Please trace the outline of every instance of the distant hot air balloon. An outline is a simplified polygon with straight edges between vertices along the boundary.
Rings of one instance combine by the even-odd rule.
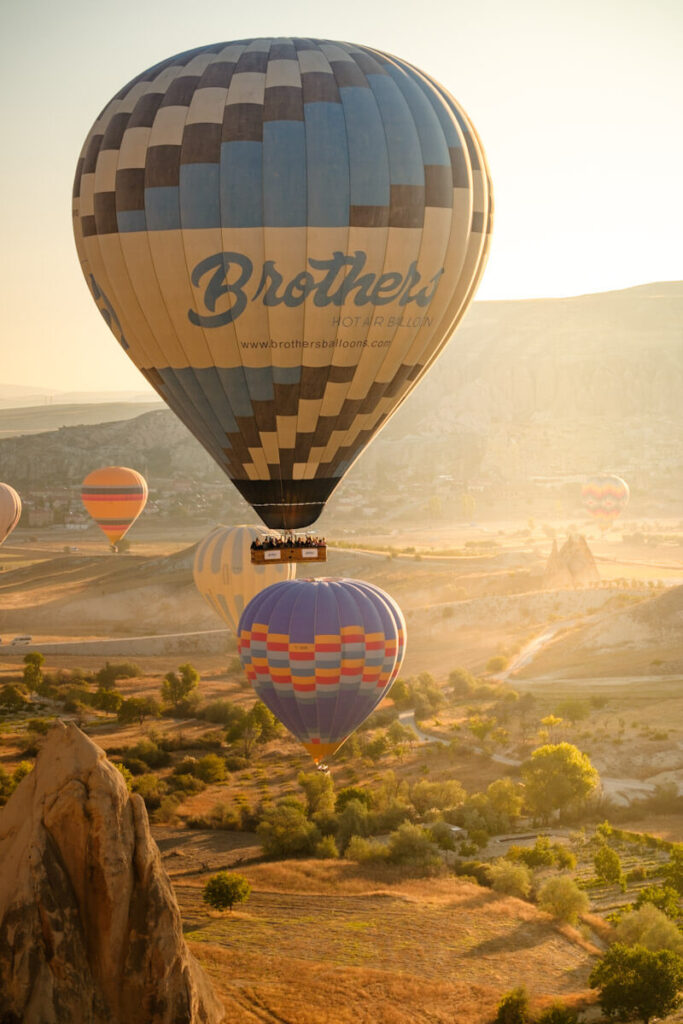
[[[179,54],[145,71],[122,89],[103,110],[86,139],[75,175],[73,215],[77,252],[93,298],[117,340],[152,385],[209,452],[269,528],[296,529],[314,523],[340,479],[442,351],[473,296],[485,265],[492,217],[491,187],[482,145],[464,111],[443,87],[409,63],[369,47],[306,38],[266,38],[220,43]]]
[[[4,483],[0,483],[0,544],[3,543],[14,529],[19,521],[21,515],[22,505],[19,495],[14,488],[9,485]]]
[[[251,564],[251,542],[257,538],[268,536],[264,528],[241,525],[233,527],[218,526],[198,545],[193,566],[194,582],[201,595],[235,633],[243,610],[252,598],[269,585],[296,577],[296,565],[292,563]]]
[[[628,484],[620,477],[613,475],[597,475],[588,479],[582,486],[582,501],[584,506],[592,516],[596,519],[601,530],[606,531],[621,513],[628,503],[630,494]]]
[[[251,601],[239,619],[239,656],[257,695],[305,747],[316,763],[330,756],[367,717],[387,693],[399,671],[404,652],[406,629],[402,612],[394,600],[377,587],[361,581],[346,579],[308,579],[286,581],[266,588]]]
[[[147,500],[148,488],[144,477],[136,471],[127,467],[110,466],[93,471],[84,480],[81,489],[81,497],[85,508],[107,537],[113,548],[122,539],[144,508]]]

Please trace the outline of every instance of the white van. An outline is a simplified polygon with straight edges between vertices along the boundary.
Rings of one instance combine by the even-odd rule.
[[[28,635],[21,635],[13,638],[11,642],[12,645],[17,645],[32,644],[32,636]]]

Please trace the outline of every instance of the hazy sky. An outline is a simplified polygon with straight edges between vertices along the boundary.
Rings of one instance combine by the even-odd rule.
[[[71,232],[70,195],[77,155],[95,116],[121,86],[140,71],[177,52],[207,43],[255,36],[296,35],[337,39],[367,44],[401,56],[437,77],[466,108],[481,137],[490,162],[496,206],[492,252],[477,298],[496,299],[579,294],[683,277],[683,134],[681,130],[683,5],[679,0],[449,0],[349,0],[336,4],[310,0],[255,0],[251,4],[211,0],[119,0],[114,4],[87,0],[4,0],[0,12],[3,140],[0,179],[4,244],[0,285],[2,319],[0,383],[69,390],[146,389],[145,382],[106,328],[90,297],[80,271]]]

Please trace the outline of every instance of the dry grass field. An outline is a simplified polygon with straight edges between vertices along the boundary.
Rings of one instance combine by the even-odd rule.
[[[524,983],[537,1010],[556,996],[578,1006],[593,998],[586,982],[598,951],[595,932],[560,927],[529,903],[504,897],[456,877],[410,880],[385,868],[362,868],[347,861],[263,861],[255,834],[187,827],[188,820],[207,818],[219,804],[256,806],[299,791],[297,774],[311,769],[311,762],[292,737],[282,736],[256,751],[248,766],[182,800],[167,821],[155,820],[153,830],[180,904],[188,940],[223,998],[228,1019],[251,1024],[489,1024],[502,993]],[[548,740],[573,742],[588,754],[602,776],[653,786],[674,783],[683,789],[683,590],[672,585],[683,573],[681,543],[624,543],[619,537],[591,538],[604,582],[596,586],[545,592],[537,586],[551,543],[542,531],[501,523],[480,530],[434,531],[420,549],[415,531],[358,539],[359,551],[332,549],[324,574],[365,578],[385,588],[402,603],[408,622],[408,653],[402,675],[430,672],[442,688],[456,666],[482,675],[492,655],[515,661],[536,637],[555,632],[506,682],[520,692],[535,696],[535,720],[552,713],[563,699],[576,696],[591,706],[588,719],[554,725]],[[0,557],[0,685],[20,678],[26,649],[7,645],[13,635],[30,632],[37,641],[72,641],[77,653],[48,653],[43,669],[52,673],[77,667],[94,674],[106,660],[136,662],[140,675],[116,682],[122,696],[159,696],[163,674],[189,660],[200,673],[199,693],[203,703],[224,699],[248,709],[254,698],[234,666],[234,641],[226,634],[217,647],[199,642],[152,654],[108,655],[101,641],[219,629],[223,626],[198,596],[191,579],[192,530],[168,527],[160,538],[141,529],[130,554],[112,556],[100,538],[37,531],[34,541],[13,536]],[[446,741],[385,754],[377,763],[341,752],[330,767],[335,787],[376,785],[389,770],[400,781],[457,779],[470,795],[518,769],[491,756],[520,760],[542,740],[540,730],[527,736],[508,723],[508,738],[479,746],[468,730],[469,716],[493,713],[494,698],[450,702],[421,728]],[[145,738],[174,740],[173,762],[155,772],[163,782],[183,756],[202,757],[214,737],[225,740],[220,726],[195,718],[161,718],[124,726],[114,717],[88,710],[65,714],[61,703],[46,701],[35,715],[76,717],[115,761]],[[247,876],[254,890],[249,901],[229,915],[209,913],[200,892],[209,874],[232,866]],[[0,767],[11,772],[25,755],[27,712],[0,720]],[[620,826],[682,842],[681,816],[651,810],[646,816],[621,811]],[[671,525],[652,523],[652,535],[670,536]]]

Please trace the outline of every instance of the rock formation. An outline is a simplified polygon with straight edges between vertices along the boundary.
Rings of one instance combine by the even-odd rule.
[[[597,582],[600,578],[592,553],[583,535],[571,535],[559,550],[555,540],[545,569],[541,585],[543,589],[560,589],[568,587],[575,587]]]
[[[22,780],[0,815],[0,1021],[9,1024],[218,1024],[224,1014],[203,972],[186,947],[177,902],[150,833],[145,804],[137,794],[129,794],[121,775],[96,745],[73,725],[56,724],[48,735],[33,771]]]

